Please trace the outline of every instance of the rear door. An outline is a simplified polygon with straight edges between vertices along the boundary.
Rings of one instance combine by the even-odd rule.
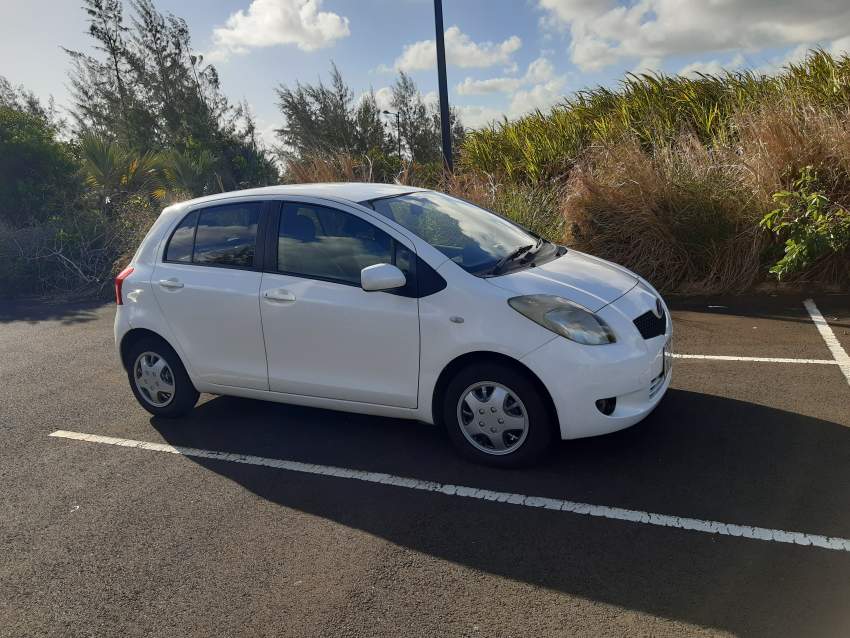
[[[292,202],[283,204],[278,223],[268,229],[275,242],[269,244],[271,271],[264,274],[261,288],[260,303],[268,361],[270,389],[278,392],[383,405],[413,408],[417,405],[419,365],[419,321],[414,268],[415,256],[406,239],[396,235],[382,222],[341,207]],[[408,287],[394,291],[366,292],[360,286],[360,269],[378,263],[396,263],[408,277]]]
[[[266,205],[260,201],[242,201],[195,209],[184,217],[167,241],[153,273],[152,286],[161,309],[194,375],[202,381],[219,385],[268,390],[268,378],[258,299],[262,276],[257,238]]]

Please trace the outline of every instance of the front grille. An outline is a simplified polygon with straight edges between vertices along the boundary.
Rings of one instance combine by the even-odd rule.
[[[657,317],[652,311],[648,311],[635,319],[634,324],[644,339],[650,339],[665,334],[666,328],[666,314],[662,308],[661,317]]]

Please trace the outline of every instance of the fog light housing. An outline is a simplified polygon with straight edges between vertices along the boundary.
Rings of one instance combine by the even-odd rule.
[[[616,407],[616,397],[610,397],[608,398],[600,399],[595,402],[597,408],[603,415],[609,416],[613,413]]]

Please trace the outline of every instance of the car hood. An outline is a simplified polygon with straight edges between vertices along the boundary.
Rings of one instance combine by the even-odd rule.
[[[569,249],[563,256],[539,266],[513,272],[502,276],[489,278],[489,282],[519,295],[542,294],[558,295],[580,304],[594,313],[614,301],[633,288],[639,281],[636,275],[622,267],[602,259]]]

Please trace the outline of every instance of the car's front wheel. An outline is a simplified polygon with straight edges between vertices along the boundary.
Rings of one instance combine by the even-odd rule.
[[[510,366],[494,362],[473,364],[459,371],[448,385],[443,398],[443,418],[452,441],[465,456],[477,462],[502,467],[520,467],[533,463],[550,449],[555,439],[555,428],[546,399],[529,376]]]
[[[136,399],[146,410],[155,416],[166,418],[174,418],[183,416],[191,411],[199,398],[199,394],[193,385],[183,365],[175,351],[161,339],[146,338],[137,342],[131,347],[127,357],[129,382]]]

